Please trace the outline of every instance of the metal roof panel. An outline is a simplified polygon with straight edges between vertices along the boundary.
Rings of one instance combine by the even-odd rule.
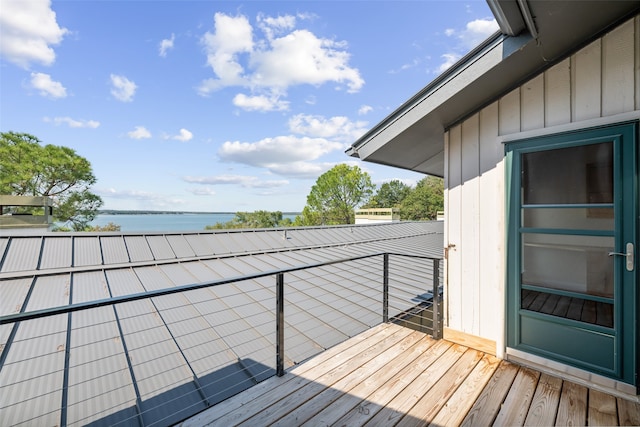
[[[84,237],[75,236],[74,239],[74,249],[73,253],[74,257],[74,266],[83,266],[100,265],[103,263],[100,245],[100,240],[98,236]]]
[[[157,260],[174,259],[177,257],[165,235],[151,235],[147,237],[147,241],[151,251],[153,254],[153,258]]]
[[[40,269],[60,268],[72,266],[72,239],[69,237],[46,237],[44,241],[40,265]]]
[[[130,258],[132,262],[147,261],[153,260],[154,258],[148,243],[146,236],[124,236],[125,241]]]
[[[2,262],[4,258],[5,252],[5,250],[8,244],[9,240],[9,238],[1,238],[0,236],[0,267],[3,267],[2,266]],[[1,268],[0,269],[1,272]]]
[[[0,387],[12,390],[12,394],[0,389],[0,393],[8,400],[2,402],[9,406],[4,410],[3,419],[15,424],[32,422],[37,419],[37,424],[58,424],[60,419],[60,397],[62,390],[62,377],[65,359],[67,315],[57,315],[46,318],[24,321],[18,325],[15,337],[9,345],[6,360],[0,373]],[[46,276],[36,279],[31,297],[27,304],[27,312],[66,304],[69,300],[68,274],[64,275]]]
[[[203,235],[197,234],[195,235],[190,234],[183,236],[189,245],[193,250],[197,256],[208,256],[214,254],[214,250],[209,244],[209,240],[207,235]]]
[[[10,241],[8,251],[5,257],[2,267],[1,272],[10,272],[30,270],[35,270],[38,266],[43,238],[41,237],[13,237]]]
[[[193,249],[190,245],[185,236],[181,235],[172,235],[170,234],[165,236],[173,252],[177,258],[181,258],[194,257],[196,254]]]
[[[216,255],[224,254],[228,254],[232,251],[224,244],[222,236],[224,235],[220,233],[211,233],[209,234],[203,234],[202,236],[208,245],[211,249],[213,254],[218,254]]]
[[[83,425],[93,421],[104,425],[111,425],[135,416],[135,408],[136,396],[132,379],[129,373],[126,355],[122,343],[113,307],[102,307],[89,311],[81,311],[72,314],[72,327],[70,341],[69,389],[68,400],[68,424],[78,423]],[[90,301],[104,297],[106,293],[106,283],[103,272],[78,273],[74,278],[73,295],[74,302]]]
[[[124,236],[101,236],[100,239],[104,264],[108,265],[109,264],[126,263],[130,261],[128,252],[124,240]]]

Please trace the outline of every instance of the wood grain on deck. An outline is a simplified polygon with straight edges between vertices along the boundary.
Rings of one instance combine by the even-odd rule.
[[[638,399],[615,396],[501,360],[489,354],[443,340],[437,341],[425,334],[395,324],[382,324],[334,347],[290,370],[282,377],[272,377],[184,422],[181,426],[300,426],[422,426],[549,425],[640,425],[640,406]]]

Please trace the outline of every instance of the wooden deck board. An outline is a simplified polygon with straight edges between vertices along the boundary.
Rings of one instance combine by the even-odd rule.
[[[387,407],[390,401],[403,390],[418,376],[441,357],[453,344],[445,341],[439,341],[427,351],[420,356],[417,360],[403,368],[400,372],[388,381],[384,383],[371,394],[366,397],[366,401],[360,402],[350,410],[340,417],[334,424],[349,426],[363,425],[378,412],[385,407]]]
[[[443,407],[431,421],[431,425],[437,426],[450,425],[459,425],[462,421],[482,391],[493,375],[500,363],[500,359],[489,355],[485,355],[470,374],[446,403]]]
[[[523,425],[525,420],[541,373],[527,368],[524,368],[519,371],[509,392],[506,397],[503,405],[495,420],[494,425],[501,426],[506,426]]]
[[[628,400],[507,362],[485,353],[443,340],[436,341],[424,334],[393,324],[375,327],[291,369],[282,377],[272,377],[182,423],[182,427],[199,426],[273,425],[290,426],[371,426],[432,425],[437,426],[516,425],[640,425],[640,405],[637,398]]]
[[[364,363],[349,374],[314,396],[309,398],[305,399],[304,403],[277,420],[273,425],[286,427],[301,424],[326,408],[330,407],[341,395],[350,394],[351,390],[358,385],[372,372],[378,372],[383,369],[395,359],[400,356],[414,346],[425,335],[416,331],[406,337],[401,341]]]
[[[519,369],[517,365],[502,361],[490,381],[475,401],[472,407],[468,412],[461,425],[467,427],[492,425],[512,384]]]
[[[374,417],[370,420],[370,425],[394,425],[412,408],[415,403],[422,395],[430,390],[460,358],[466,352],[467,348],[459,345],[454,345],[438,359],[438,363],[432,365],[393,398],[386,406],[376,413]]]
[[[612,396],[596,390],[590,390],[589,397],[588,425],[615,425],[618,423],[616,398]]]
[[[560,401],[555,426],[579,426],[586,425],[587,409],[587,404],[588,388],[571,382],[565,381],[563,385],[561,400]]]
[[[420,387],[416,384],[416,393],[418,400],[414,406],[405,414],[402,419],[397,425],[402,427],[417,426],[421,426],[429,423],[444,406],[460,385],[480,361],[483,355],[481,352],[469,348],[465,353],[429,391],[420,397]]]
[[[562,379],[545,374],[541,374],[534,396],[524,423],[527,426],[549,426],[554,425],[556,418],[562,384]]]
[[[640,404],[625,399],[619,398],[617,399],[618,407],[618,424],[621,426],[636,426],[640,425]]]
[[[304,376],[300,387],[294,390],[289,387],[282,388],[286,395],[287,399],[280,395],[276,396],[270,395],[264,396],[264,399],[257,399],[249,404],[256,408],[252,419],[243,420],[245,425],[253,425],[257,422],[268,424],[276,421],[310,398],[321,392],[360,366],[363,362],[378,355],[407,336],[413,331],[407,328],[403,328],[389,336],[351,358],[337,365],[316,378],[316,371],[310,376],[308,371]],[[231,423],[226,425],[232,425],[237,419],[222,420]],[[275,402],[265,408],[264,407],[266,402]],[[260,407],[265,409],[259,411]]]
[[[332,404],[316,414],[308,425],[331,425],[341,420],[338,424],[353,425],[354,419],[348,422],[341,417],[357,408],[354,412],[359,415],[365,409],[370,412],[376,404],[380,408],[384,405],[373,395],[377,392],[384,391],[390,388],[390,384],[398,384],[399,380],[407,375],[406,367],[421,366],[421,355],[437,354],[433,349],[434,345],[440,348],[440,354],[450,346],[443,342],[437,342],[425,337],[408,350],[396,357],[393,364],[388,364],[384,369],[380,369],[362,381],[347,393],[342,394]]]

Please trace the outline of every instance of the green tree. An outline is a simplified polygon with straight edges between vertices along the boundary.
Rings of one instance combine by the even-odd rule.
[[[109,222],[109,223],[103,226],[91,226],[85,231],[100,232],[117,232],[121,231],[121,226],[116,224],[112,222]]]
[[[263,210],[259,210],[254,212],[236,212],[234,218],[230,221],[207,226],[204,228],[208,230],[215,229],[253,228],[273,228],[277,227],[290,226],[292,223],[291,219],[283,217],[282,211],[276,211],[272,212]]]
[[[302,211],[301,215],[296,216],[293,222],[293,226],[312,226],[321,224],[322,222],[320,214],[317,212],[312,210],[309,206],[305,206]]]
[[[444,190],[443,179],[431,176],[427,176],[418,182],[416,186],[400,205],[400,215],[403,220],[433,220],[437,219],[437,211],[444,210]]]
[[[40,196],[47,196],[52,199],[54,220],[58,222],[69,223],[74,230],[80,231],[86,229],[88,223],[94,219],[103,203],[100,197],[89,191],[90,186],[97,182],[88,160],[80,156],[71,148],[52,145],[41,145],[41,141],[34,136],[26,133],[4,132],[0,134],[0,194]]]
[[[369,202],[365,207],[370,208],[394,208],[399,207],[402,202],[411,192],[413,188],[399,180],[391,180],[393,181],[383,183]]]
[[[309,225],[317,225],[350,224],[354,223],[354,208],[367,202],[375,189],[368,173],[364,172],[357,166],[351,166],[344,164],[338,164],[318,178],[307,197],[307,205],[303,213],[303,218],[299,221]]]

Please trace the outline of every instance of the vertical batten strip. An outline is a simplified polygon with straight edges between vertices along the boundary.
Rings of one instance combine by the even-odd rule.
[[[607,116],[632,111],[634,107],[634,91],[630,90],[634,83],[634,20],[630,20],[613,30],[602,38],[602,115]]]

